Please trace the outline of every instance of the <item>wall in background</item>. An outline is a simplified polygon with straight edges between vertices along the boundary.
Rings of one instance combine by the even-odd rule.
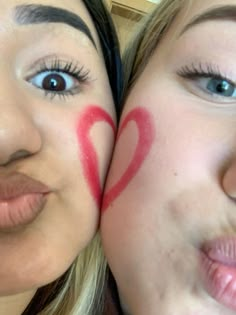
[[[122,51],[130,37],[130,35],[135,27],[137,27],[137,24],[144,15],[151,11],[160,0],[113,0],[111,8],[112,13],[118,32],[120,38]]]

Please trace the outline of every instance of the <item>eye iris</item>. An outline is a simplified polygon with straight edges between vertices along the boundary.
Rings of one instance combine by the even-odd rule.
[[[212,79],[214,80],[211,80],[207,87],[211,92],[219,94],[225,96],[232,96],[234,93],[235,89],[234,85],[233,85],[228,82],[224,80],[216,79]]]
[[[47,76],[46,76],[43,81],[43,89],[48,90],[58,91],[62,91],[66,89],[66,83],[62,76],[61,76],[57,74],[51,74]]]

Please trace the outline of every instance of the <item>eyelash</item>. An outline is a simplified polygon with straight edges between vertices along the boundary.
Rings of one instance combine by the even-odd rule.
[[[176,73],[181,77],[187,79],[192,80],[200,78],[208,78],[212,77],[219,80],[224,80],[233,85],[235,85],[235,82],[231,79],[222,73],[218,66],[210,63],[205,63],[207,64],[200,63],[196,64],[192,63],[191,65],[184,66]]]
[[[45,90],[42,88],[37,87],[38,89],[42,89],[45,93],[45,97],[50,96],[51,101],[57,96],[64,99],[67,97],[77,95],[81,90],[81,86],[82,86],[90,81],[90,71],[85,69],[84,66],[78,66],[78,64],[73,61],[67,61],[56,58],[51,60],[42,60],[38,66],[38,70],[28,77],[26,81],[30,81],[36,76],[42,74],[45,72],[59,73],[65,74],[69,76],[78,81],[78,86],[75,87],[67,91],[55,91]]]

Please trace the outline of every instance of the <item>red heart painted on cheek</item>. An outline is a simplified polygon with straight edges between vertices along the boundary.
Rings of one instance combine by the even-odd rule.
[[[82,153],[80,157],[81,161],[83,167],[84,175],[89,185],[90,191],[98,206],[100,206],[101,202],[102,190],[100,182],[99,175],[98,159],[96,151],[92,142],[89,135],[91,130],[95,123],[102,121],[110,125],[115,135],[116,128],[115,124],[113,120],[109,114],[101,108],[97,106],[88,106],[80,116],[77,127],[77,134]]]
[[[138,142],[132,159],[126,170],[117,183],[112,186],[104,195],[102,211],[106,210],[109,205],[116,199],[127,186],[132,179],[136,174],[140,168],[148,154],[151,148],[154,141],[155,136],[155,132],[154,123],[151,115],[145,108],[138,107],[127,114],[120,127],[117,137],[117,142],[128,124],[132,121],[136,124],[138,131]]]

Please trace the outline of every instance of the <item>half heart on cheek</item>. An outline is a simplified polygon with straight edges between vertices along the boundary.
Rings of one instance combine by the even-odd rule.
[[[110,115],[104,110],[98,106],[94,105],[90,105],[92,106],[87,106],[85,110],[80,114],[79,119],[77,123],[77,135],[79,144],[82,154],[80,154],[80,159],[82,164],[84,175],[89,187],[91,194],[100,209],[101,204],[102,190],[99,177],[99,170],[98,155],[96,151],[95,146],[92,142],[90,138],[90,132],[94,125],[98,122],[103,122],[108,124],[111,128],[115,136],[116,128],[115,123]]]
[[[152,117],[149,111],[141,107],[137,107],[129,112],[124,119],[121,124],[119,130],[116,141],[122,141],[122,135],[125,130],[130,122],[134,122],[137,128],[138,134],[138,141],[131,161],[117,182],[113,184],[111,188],[105,193],[103,201],[102,210],[105,211],[110,204],[118,197],[127,186],[137,173],[148,155],[154,142],[155,136],[155,125]]]

